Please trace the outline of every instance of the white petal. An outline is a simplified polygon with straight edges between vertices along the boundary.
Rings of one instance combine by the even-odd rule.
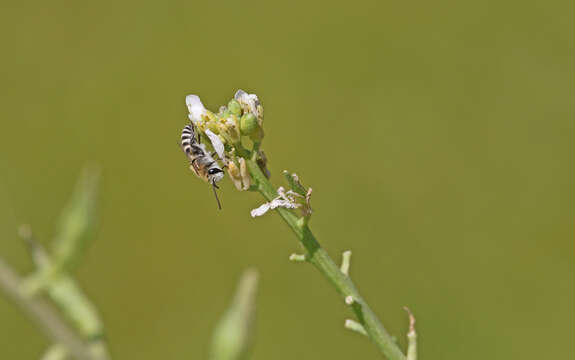
[[[244,91],[240,89],[236,93],[234,97],[241,105],[246,105],[251,113],[252,113],[257,117],[259,116],[258,107],[258,105],[260,105],[258,97],[254,94],[249,94]]]
[[[252,217],[256,217],[264,215],[270,208],[270,204],[268,203],[266,203],[255,209],[251,210],[250,214]]]
[[[187,95],[186,98],[186,104],[188,108],[189,112],[189,117],[192,122],[195,123],[202,120],[202,115],[204,115],[208,112],[197,95]]]
[[[248,96],[248,94],[244,91],[240,89],[235,93],[234,98],[239,101],[241,99]]]
[[[210,130],[206,128],[205,134],[207,135],[211,142],[216,152],[221,160],[224,160],[224,145],[218,135],[217,135]]]
[[[254,105],[257,111],[257,106],[260,105],[259,99],[256,94],[249,94],[249,97],[251,101]]]

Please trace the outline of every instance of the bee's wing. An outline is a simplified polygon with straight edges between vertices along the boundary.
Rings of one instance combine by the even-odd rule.
[[[195,137],[194,129],[192,124],[188,125],[186,125],[182,131],[181,136],[181,142],[180,144],[182,149],[186,154],[189,158],[192,148],[191,145],[195,142],[194,135]]]

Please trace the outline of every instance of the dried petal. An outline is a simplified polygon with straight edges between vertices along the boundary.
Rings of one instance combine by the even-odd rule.
[[[284,187],[280,187],[277,191],[279,196],[268,203],[266,203],[255,209],[253,209],[250,213],[252,217],[261,216],[270,210],[280,207],[289,209],[293,209],[301,207],[301,204],[297,203],[289,190],[286,194]]]
[[[291,209],[294,209],[299,207],[300,205],[290,200],[280,199],[274,199],[270,204],[270,209],[274,209],[280,207]]]
[[[232,161],[230,161],[228,165],[228,173],[233,182],[235,187],[239,190],[241,191],[242,189],[242,180],[240,170],[236,164]]]
[[[251,185],[251,179],[247,166],[247,164],[244,158],[240,158],[239,160],[240,166],[240,172],[243,186],[242,189],[245,190],[249,189]]]
[[[251,210],[250,214],[252,217],[256,217],[264,215],[270,208],[270,204],[269,203],[265,203],[259,207],[255,209]]]

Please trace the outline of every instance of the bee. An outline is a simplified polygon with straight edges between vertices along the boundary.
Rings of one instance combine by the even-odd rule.
[[[224,176],[224,171],[213,157],[214,154],[210,154],[207,150],[204,144],[200,144],[200,136],[198,132],[196,140],[196,132],[193,123],[191,123],[183,128],[181,138],[181,145],[182,149],[189,159],[191,164],[190,168],[194,171],[197,176],[211,184],[219,209],[221,209],[221,205],[215,189],[219,189],[216,183],[222,180]]]

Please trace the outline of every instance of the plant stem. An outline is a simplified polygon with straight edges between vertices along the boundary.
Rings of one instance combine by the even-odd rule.
[[[392,339],[375,314],[363,299],[349,277],[342,273],[326,251],[322,248],[307,225],[303,222],[290,210],[283,208],[277,208],[278,213],[290,227],[307,252],[307,260],[315,266],[330,282],[336,289],[343,299],[353,299],[350,305],[359,323],[364,327],[369,337],[389,360],[406,360],[406,357]],[[258,191],[269,201],[277,197],[277,191],[263,173],[254,160],[247,161],[250,172],[258,187]]]
[[[45,301],[39,298],[26,295],[21,288],[22,281],[18,275],[0,258],[0,286],[13,300],[17,304],[36,322],[55,343],[63,345],[76,359],[85,360],[89,360],[94,359],[90,352],[86,343],[65,323],[54,309]]]

